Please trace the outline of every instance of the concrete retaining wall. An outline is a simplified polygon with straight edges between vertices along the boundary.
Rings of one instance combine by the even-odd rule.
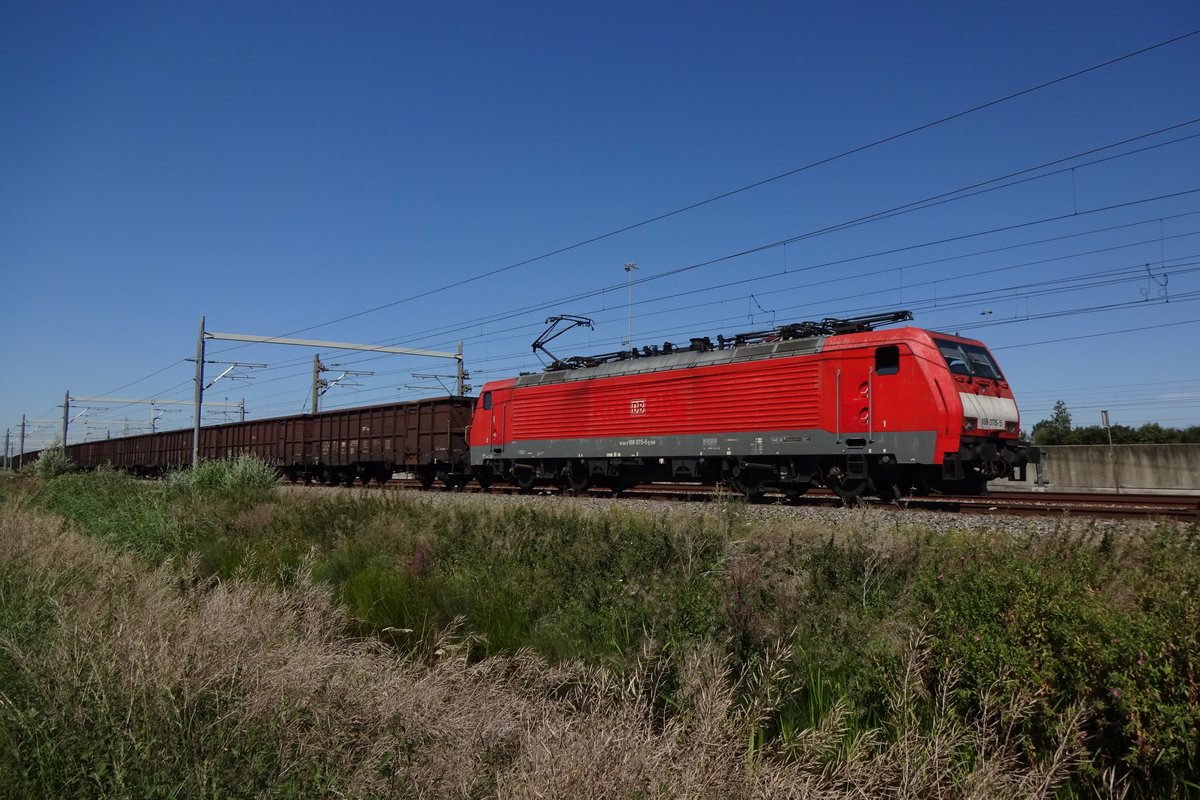
[[[1042,447],[1041,482],[1047,490],[1111,490],[1118,485],[1122,491],[1200,492],[1200,444],[1165,444],[1161,445],[1115,445],[1111,449],[1106,445],[1052,446]],[[992,489],[1038,488],[1036,470],[1030,465],[1025,484],[1003,480],[991,483]]]

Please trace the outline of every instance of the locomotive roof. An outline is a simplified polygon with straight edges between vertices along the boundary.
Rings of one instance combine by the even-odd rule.
[[[522,375],[516,379],[516,387],[524,387],[647,373],[704,366],[768,359],[786,356],[814,354],[823,351],[828,335],[731,347],[723,350],[698,350],[682,349],[671,353],[640,357],[604,363],[597,366]]]
[[[563,360],[558,359],[544,345],[576,326],[593,327],[592,319],[567,315],[553,316],[547,320],[548,327],[532,345],[534,352],[541,350],[554,361],[540,374],[523,374],[514,380],[513,386],[522,387],[645,373],[809,354],[821,352],[828,337],[870,333],[879,325],[913,320],[912,311],[903,310],[848,318],[825,318],[821,320],[790,323],[769,330],[742,333],[731,336],[718,335],[718,346],[714,349],[709,337],[692,338],[690,346],[685,348],[666,342],[661,350],[657,346],[602,354],[591,356],[576,356]]]
[[[874,346],[901,341],[932,343],[933,336],[960,338],[956,336],[929,331],[918,327],[906,327],[849,334],[823,335],[770,342],[762,342],[709,350],[680,349],[672,353],[633,357],[588,367],[523,374],[515,379],[514,387],[528,387],[640,374],[713,365],[745,362],[801,355],[808,355],[860,346]]]

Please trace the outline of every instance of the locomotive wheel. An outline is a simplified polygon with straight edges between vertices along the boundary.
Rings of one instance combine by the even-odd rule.
[[[513,472],[513,483],[518,489],[520,493],[529,493],[533,491],[536,482],[532,470],[521,470]]]
[[[572,464],[567,469],[567,480],[570,489],[577,494],[581,494],[587,492],[591,485],[591,477],[587,470],[586,464]]]
[[[761,469],[748,468],[734,460],[729,460],[726,466],[727,483],[733,491],[741,495],[749,502],[763,502],[769,473]]]
[[[795,503],[802,496],[806,493],[809,487],[809,483],[796,483],[783,484],[778,488],[783,492],[785,499],[788,503]]]
[[[854,506],[858,504],[868,488],[868,481],[864,479],[845,479],[841,481],[830,481],[829,486],[830,490],[840,499],[845,506]]]
[[[752,473],[744,472],[732,481],[733,488],[742,495],[749,501],[753,502],[762,497],[765,491],[763,481],[759,479]]]

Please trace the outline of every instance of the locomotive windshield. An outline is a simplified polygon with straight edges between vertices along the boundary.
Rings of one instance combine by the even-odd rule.
[[[1003,376],[987,350],[981,346],[946,340],[934,339],[949,368],[952,373],[972,376],[996,380],[1003,380]]]

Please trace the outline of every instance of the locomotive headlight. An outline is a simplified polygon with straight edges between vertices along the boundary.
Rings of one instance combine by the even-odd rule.
[[[1006,423],[1005,429],[1007,433],[1012,434],[1017,433],[1018,429],[1017,423],[1011,421]]]
[[[975,430],[977,426],[977,419],[969,417],[963,417],[963,424],[962,428],[964,432],[969,432]]]

